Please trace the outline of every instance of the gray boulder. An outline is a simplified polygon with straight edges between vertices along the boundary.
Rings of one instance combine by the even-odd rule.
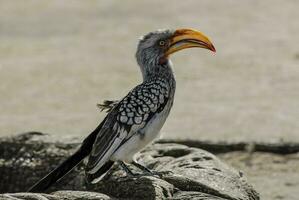
[[[26,190],[34,183],[49,172],[68,156],[78,148],[78,142],[70,140],[66,140],[63,142],[51,137],[40,133],[32,132],[9,138],[0,139],[0,193],[6,193],[0,195],[0,199],[14,200],[23,199],[41,199],[45,200],[72,199],[190,199],[219,200],[223,199],[236,200],[254,200],[259,199],[259,195],[239,172],[225,164],[212,154],[198,148],[191,148],[187,146],[173,143],[153,144],[140,153],[139,160],[152,169],[161,172],[166,172],[161,176],[157,176],[141,175],[137,177],[128,177],[122,169],[116,164],[112,168],[98,184],[94,185],[87,184],[84,177],[84,162],[79,165],[59,182],[51,187],[46,194],[41,194],[25,193]],[[132,171],[142,173],[130,165]]]

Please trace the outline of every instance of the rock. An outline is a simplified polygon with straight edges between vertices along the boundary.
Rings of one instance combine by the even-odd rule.
[[[55,168],[60,163],[67,157],[78,147],[78,143],[63,142],[57,142],[58,139],[38,132],[30,132],[13,137],[0,139],[0,193],[7,192],[24,192],[35,182]],[[55,185],[51,190],[52,191],[60,189],[67,190],[83,190],[84,186],[84,175],[82,165],[80,165],[68,174],[67,178],[62,180],[59,184]]]
[[[137,177],[128,177],[116,163],[99,184],[93,185],[86,184],[84,176],[83,163],[79,165],[59,182],[49,189],[49,194],[40,194],[24,193],[29,187],[43,176],[54,168],[65,158],[75,151],[78,146],[78,142],[57,142],[54,138],[38,133],[27,133],[11,138],[6,138],[0,139],[0,192],[7,194],[0,195],[0,199],[46,199],[50,200],[55,199],[111,199],[115,198],[138,199],[192,199],[219,200],[223,199],[238,200],[254,200],[259,199],[259,195],[239,172],[225,164],[212,154],[198,148],[191,148],[187,146],[173,143],[153,144],[140,153],[139,160],[152,169],[159,172],[166,172],[161,176],[157,176],[141,175]],[[130,165],[131,171],[142,173]]]
[[[81,199],[88,200],[109,200],[113,199],[106,195],[99,193],[95,192],[77,191],[57,191],[59,192],[54,192],[51,194],[46,194],[26,193],[10,193],[12,194],[7,193],[7,194],[0,195],[0,200],[24,200],[22,199],[28,200],[60,200],[62,199],[67,200],[83,200]]]

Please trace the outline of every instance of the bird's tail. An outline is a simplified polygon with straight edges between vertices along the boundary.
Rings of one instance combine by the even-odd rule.
[[[46,190],[52,185],[62,178],[76,166],[86,157],[88,156],[92,149],[93,144],[99,131],[106,120],[105,118],[100,125],[84,140],[79,150],[78,150],[71,156],[60,165],[43,178],[31,187],[28,191],[29,192],[42,192]]]
[[[112,166],[114,163],[115,162],[110,160],[104,164],[95,174],[92,174],[86,173],[86,178],[89,183],[94,184],[100,181],[106,173]]]
[[[66,160],[60,165],[43,178],[31,187],[28,191],[29,192],[42,192],[49,188],[49,187],[60,179],[62,178],[69,172],[85,158],[88,154],[86,155],[87,154],[80,149],[79,150]]]

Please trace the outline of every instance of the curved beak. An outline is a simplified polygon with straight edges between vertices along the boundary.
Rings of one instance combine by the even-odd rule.
[[[173,53],[183,49],[196,47],[208,49],[214,52],[216,52],[216,50],[209,38],[199,31],[191,29],[179,29],[174,32],[174,33],[173,37],[171,39],[170,46],[168,50],[166,52],[166,56],[168,56]]]

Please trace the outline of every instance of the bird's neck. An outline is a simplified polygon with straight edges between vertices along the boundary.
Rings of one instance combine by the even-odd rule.
[[[144,82],[149,80],[151,79],[160,78],[164,79],[168,81],[175,81],[173,72],[172,68],[172,64],[170,60],[168,60],[163,63],[156,64],[152,63],[143,64],[139,63],[141,70]]]

